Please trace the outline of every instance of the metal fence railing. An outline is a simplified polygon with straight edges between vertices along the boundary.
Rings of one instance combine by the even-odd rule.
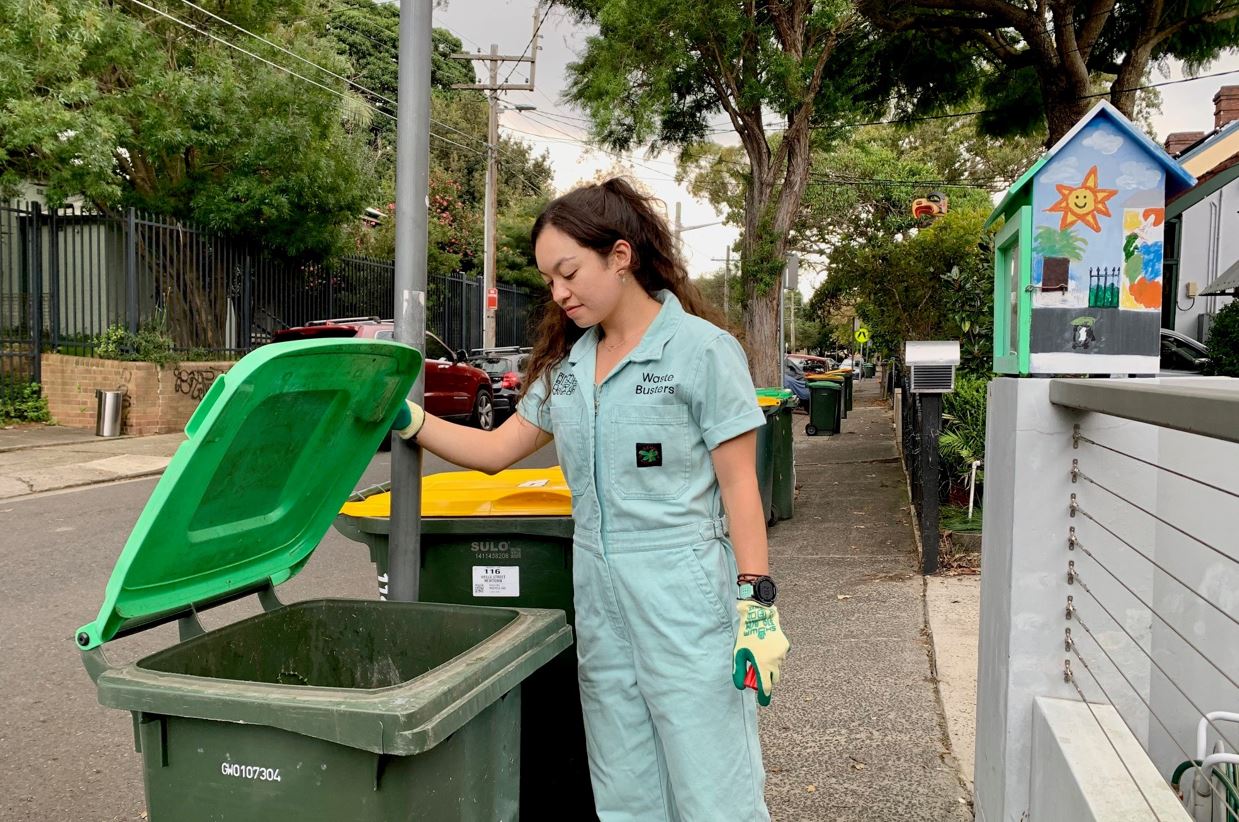
[[[129,210],[119,216],[43,209],[38,205],[0,205],[0,389],[39,381],[39,353],[48,351],[89,356],[150,340],[184,359],[235,358],[270,340],[276,330],[322,319],[361,316],[392,317],[394,261],[355,256],[326,260],[292,259],[263,248],[165,217]],[[482,285],[477,277],[456,274],[430,277],[427,292],[427,326],[453,348],[479,348],[482,342]],[[498,345],[525,345],[539,297],[522,289],[501,284],[496,341]]]

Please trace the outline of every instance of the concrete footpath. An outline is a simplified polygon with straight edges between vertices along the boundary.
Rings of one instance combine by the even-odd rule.
[[[806,437],[804,415],[795,415],[795,451],[800,489],[794,518],[770,529],[772,573],[780,584],[779,611],[793,647],[771,706],[761,711],[761,734],[769,776],[768,796],[774,820],[971,820],[970,798],[951,753],[943,712],[931,666],[932,650],[925,619],[924,581],[920,574],[904,473],[894,445],[892,412],[879,400],[877,380],[858,382],[854,406],[837,437]]]
[[[161,474],[185,436],[181,433],[139,437],[100,438],[90,430],[38,425],[19,425],[0,429],[0,500],[44,492]]]
[[[793,416],[799,488],[795,517],[770,529],[772,572],[780,584],[779,608],[793,647],[771,706],[760,711],[760,728],[768,774],[768,798],[773,818],[779,822],[906,820],[965,822],[972,819],[970,798],[952,751],[933,667],[934,652],[926,620],[926,583],[920,575],[903,470],[895,451],[891,412],[877,399],[877,382],[859,382],[854,408],[838,436],[809,438],[804,434],[805,414]],[[17,427],[0,431],[0,498],[19,508],[17,498],[46,491],[161,472],[183,438],[181,434],[102,440],[87,431],[49,427]],[[340,596],[345,574],[323,558],[290,587],[293,601],[313,583]],[[127,718],[98,709],[116,731],[106,739],[118,750],[128,750]],[[364,595],[373,583],[362,552],[336,551],[355,561],[355,588]],[[79,710],[93,716],[93,692],[81,678]],[[136,780],[138,764],[123,758],[106,766]],[[113,556],[111,545],[94,560],[102,579]],[[21,791],[36,808],[50,801],[33,786]],[[78,799],[63,798],[65,807],[85,808]],[[77,613],[61,620],[70,627],[82,621]],[[140,803],[140,788],[133,784],[128,791]],[[929,579],[931,593],[941,580]]]

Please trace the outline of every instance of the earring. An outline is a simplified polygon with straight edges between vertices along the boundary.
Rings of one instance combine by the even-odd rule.
[[[619,278],[621,286],[622,285],[626,284],[627,280],[627,273],[622,271]]]

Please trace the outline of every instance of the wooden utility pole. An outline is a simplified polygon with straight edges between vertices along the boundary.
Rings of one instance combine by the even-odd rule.
[[[497,229],[497,188],[499,136],[498,127],[499,93],[503,91],[533,91],[538,48],[540,20],[536,6],[533,18],[533,33],[526,53],[516,56],[499,54],[497,44],[491,44],[489,54],[477,53],[460,53],[451,55],[452,59],[486,61],[489,65],[488,82],[480,84],[453,84],[452,89],[469,90],[481,90],[487,92],[488,104],[487,169],[485,181],[484,214],[484,281],[482,290],[483,348],[493,348],[496,344],[496,310],[487,303],[488,296],[496,287]],[[498,76],[502,63],[530,63],[529,79],[526,83],[513,84],[501,83]]]

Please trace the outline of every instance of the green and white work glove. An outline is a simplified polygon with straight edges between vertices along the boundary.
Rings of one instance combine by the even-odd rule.
[[[780,627],[777,606],[765,605],[750,599],[738,600],[736,606],[740,616],[740,625],[733,655],[733,682],[737,688],[755,687],[759,704],[766,707],[770,704],[773,687],[780,679],[780,667],[790,648],[790,643]],[[750,665],[754,675],[749,674]]]
[[[404,406],[398,412],[392,424],[392,429],[402,440],[410,440],[415,438],[425,423],[425,413],[422,407],[406,398]]]

